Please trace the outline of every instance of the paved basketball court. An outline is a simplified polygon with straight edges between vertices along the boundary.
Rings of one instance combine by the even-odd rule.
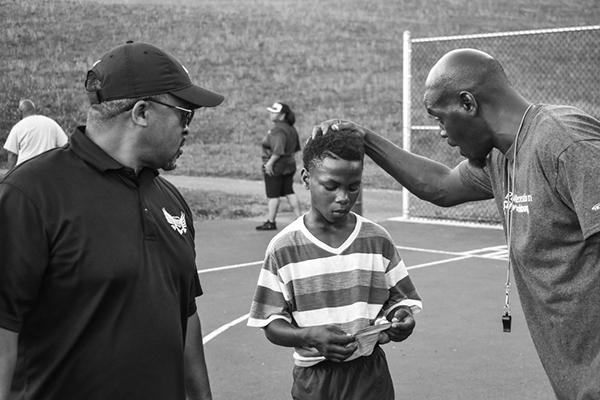
[[[384,346],[399,399],[516,399],[539,400],[553,398],[553,394],[533,347],[515,290],[512,297],[513,313],[513,333],[503,333],[500,318],[503,309],[506,254],[502,230],[419,224],[386,220],[381,222],[394,237],[411,275],[424,301],[424,311],[416,316],[417,326],[412,336],[405,342],[388,344]],[[202,322],[209,372],[215,399],[290,399],[292,359],[292,349],[271,345],[260,330],[246,327],[246,319],[266,245],[275,232],[258,232],[253,229],[259,220],[203,221],[196,226],[199,274],[205,293],[197,302]],[[289,217],[283,214],[281,225]]]

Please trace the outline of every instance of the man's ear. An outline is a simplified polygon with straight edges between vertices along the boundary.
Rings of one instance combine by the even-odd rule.
[[[303,168],[301,171],[301,177],[303,184],[306,189],[309,189],[310,174],[306,168]]]
[[[130,112],[131,119],[134,124],[144,126],[148,126],[148,118],[149,104],[147,101],[141,100],[136,103]]]
[[[477,114],[478,110],[478,105],[477,101],[475,97],[471,92],[465,91],[460,91],[459,96],[462,109],[471,114]]]

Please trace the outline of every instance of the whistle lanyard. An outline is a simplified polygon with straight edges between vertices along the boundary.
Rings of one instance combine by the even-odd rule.
[[[513,217],[513,212],[514,206],[513,199],[516,194],[515,184],[516,180],[517,153],[518,141],[525,119],[526,115],[533,105],[532,103],[525,111],[521,119],[515,138],[513,145],[513,149],[512,172],[509,177],[508,158],[505,164],[505,180],[507,188],[504,205],[504,213],[505,217],[508,257],[508,261],[505,288],[505,300],[504,311],[502,316],[503,332],[511,332],[511,321],[512,319],[510,305],[510,300],[512,255],[512,239]]]

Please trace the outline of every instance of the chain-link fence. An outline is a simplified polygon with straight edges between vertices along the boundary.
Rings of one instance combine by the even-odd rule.
[[[600,117],[600,71],[598,66],[600,62],[600,26],[554,29],[418,39],[411,39],[409,31],[405,33],[404,42],[404,146],[409,147],[411,152],[423,155],[453,167],[462,160],[461,156],[439,136],[439,128],[433,125],[423,105],[423,93],[426,76],[433,65],[445,52],[458,48],[477,48],[494,56],[503,66],[510,80],[527,99],[535,103],[566,104],[578,107],[596,117]],[[492,200],[465,204],[457,207],[442,208],[423,201],[406,192],[404,196],[404,217],[436,218],[495,223],[500,221],[498,210]]]

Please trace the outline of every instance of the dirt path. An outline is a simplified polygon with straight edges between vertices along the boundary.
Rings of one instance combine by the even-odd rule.
[[[258,181],[213,177],[201,177],[164,174],[162,175],[178,187],[192,189],[202,191],[219,191],[228,193],[243,194],[258,196],[264,196],[264,182]],[[400,216],[402,207],[402,197],[400,191],[375,189],[365,189],[363,192],[362,207],[364,216],[375,221],[382,221],[389,218]],[[301,184],[295,184],[294,189],[303,204],[309,204],[309,198],[307,190],[303,188]]]
[[[265,196],[264,189],[264,183],[259,181],[214,177],[186,176],[181,175],[161,174],[178,187],[203,191],[218,191],[242,195]],[[393,190],[371,189],[365,189],[363,192],[362,207],[362,214],[366,217],[374,221],[382,221],[392,217],[397,217],[401,215],[402,205],[402,196],[400,191]],[[294,189],[303,205],[309,204],[309,199],[308,192],[300,184],[296,183]],[[0,169],[0,177],[7,171]]]

